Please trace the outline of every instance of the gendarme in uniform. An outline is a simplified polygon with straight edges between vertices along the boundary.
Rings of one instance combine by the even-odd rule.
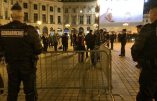
[[[14,16],[13,21],[5,25],[1,26],[0,27],[0,45],[4,54],[7,65],[8,77],[8,94],[7,101],[17,101],[17,99],[19,91],[20,83],[23,82],[24,88],[24,92],[26,96],[26,101],[36,101],[37,97],[36,86],[36,64],[38,55],[41,53],[42,49],[42,45],[41,45],[39,36],[36,30],[33,26],[27,25],[19,20],[18,21],[18,17],[22,16],[15,12],[22,12],[22,9],[18,3],[16,3],[12,8],[13,14],[16,13]],[[17,15],[17,20],[16,18]]]
[[[155,98],[155,101],[157,101],[157,6],[151,8],[149,14],[151,15],[149,16],[152,23],[151,24],[147,24],[143,26],[137,38],[136,39],[134,44],[131,49],[132,57],[134,61],[138,62],[138,63],[141,68],[141,70],[139,80],[140,87],[139,92],[136,98],[136,101],[152,101],[153,98]]]

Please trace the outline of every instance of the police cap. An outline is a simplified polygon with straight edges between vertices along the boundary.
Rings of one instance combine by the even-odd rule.
[[[12,6],[11,10],[22,10],[22,8],[18,2],[17,2]]]
[[[144,25],[138,25],[135,27],[140,28],[144,27],[142,26]]]
[[[126,32],[126,29],[123,29],[121,30]]]

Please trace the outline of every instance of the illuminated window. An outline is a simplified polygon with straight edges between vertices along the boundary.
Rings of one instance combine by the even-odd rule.
[[[72,24],[75,25],[76,25],[76,16],[72,16]]]
[[[61,8],[59,8],[57,10],[59,14],[61,12]]]
[[[50,11],[54,12],[53,11],[53,7],[51,6],[50,6]]]
[[[87,24],[91,24],[91,16],[87,16]]]
[[[69,24],[69,16],[65,16],[65,22],[63,23],[68,24]]]
[[[34,4],[34,10],[37,10],[38,8],[37,4]]]
[[[5,19],[8,19],[8,11],[6,9],[5,14]]]
[[[76,8],[73,8],[73,13],[76,13]]]
[[[61,24],[61,16],[58,16],[58,24]]]
[[[65,8],[65,13],[68,13],[68,8]]]
[[[25,12],[24,15],[24,21],[27,22],[28,22],[28,13]]]
[[[28,8],[28,4],[27,3],[23,3],[23,8]]]
[[[50,24],[53,24],[54,23],[53,19],[53,15],[50,15]]]
[[[80,16],[80,24],[83,24],[83,16]]]
[[[38,20],[38,14],[36,13],[34,13],[34,22],[36,23]]]
[[[46,10],[46,6],[44,5],[42,5],[42,10],[45,11]]]
[[[45,23],[46,23],[46,14],[42,14],[42,22]]]

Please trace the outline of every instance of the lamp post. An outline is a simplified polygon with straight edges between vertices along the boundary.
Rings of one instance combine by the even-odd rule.
[[[42,22],[41,21],[37,21],[37,25],[39,26],[39,32],[41,32],[41,26]]]
[[[69,35],[71,31],[70,24],[65,24],[65,28],[68,28],[69,32]]]
[[[70,24],[66,24],[65,27],[68,28],[70,27]]]

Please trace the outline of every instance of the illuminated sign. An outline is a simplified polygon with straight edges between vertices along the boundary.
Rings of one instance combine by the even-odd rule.
[[[100,16],[99,21],[101,26],[102,25],[108,23],[116,23],[133,22],[142,22],[143,20],[143,12],[144,0],[100,0]]]

